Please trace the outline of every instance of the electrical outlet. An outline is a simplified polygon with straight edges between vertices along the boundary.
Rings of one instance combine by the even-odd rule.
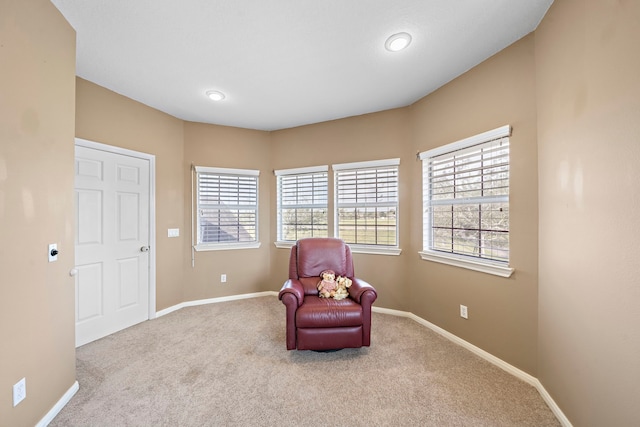
[[[467,306],[463,305],[460,305],[460,316],[463,318],[468,319],[468,310]]]
[[[221,275],[220,279],[221,283],[226,283],[227,279],[227,275],[225,274],[221,274]]]
[[[22,378],[19,382],[13,385],[13,407],[17,406],[20,402],[26,398],[26,378]]]

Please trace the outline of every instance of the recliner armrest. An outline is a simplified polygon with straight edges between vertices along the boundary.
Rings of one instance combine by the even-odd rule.
[[[352,285],[348,289],[349,294],[352,299],[359,303],[361,303],[362,296],[368,291],[372,292],[373,296],[370,303],[373,303],[377,297],[377,293],[374,287],[365,281],[357,278],[352,278]]]
[[[303,303],[304,299],[304,289],[302,284],[299,280],[295,279],[288,279],[283,285],[279,293],[279,300],[283,301],[283,296],[287,294],[292,294],[296,298],[298,307]]]

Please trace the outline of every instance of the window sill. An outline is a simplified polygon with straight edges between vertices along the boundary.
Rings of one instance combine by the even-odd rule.
[[[423,260],[431,261],[464,268],[485,273],[507,278],[511,276],[514,271],[514,269],[507,266],[489,262],[478,261],[464,257],[432,251],[421,251],[419,254]]]
[[[372,254],[381,255],[388,255],[397,256],[401,254],[402,250],[398,248],[386,247],[377,247],[348,244],[351,249],[352,253]],[[290,249],[297,242],[287,241],[278,241],[273,244],[278,248]]]
[[[195,245],[194,248],[197,252],[206,251],[230,250],[245,249],[255,249],[261,246],[261,242],[248,242],[246,243],[233,243],[211,244],[203,244]]]
[[[380,247],[361,245],[349,244],[351,249],[352,253],[371,254],[380,255],[387,255],[396,256],[400,255],[402,251],[400,248],[388,247]]]
[[[293,241],[278,241],[274,242],[274,244],[277,248],[281,248],[288,249],[292,248],[295,244],[297,242]]]

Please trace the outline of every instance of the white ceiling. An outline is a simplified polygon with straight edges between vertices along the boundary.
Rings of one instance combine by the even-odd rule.
[[[51,0],[77,31],[77,75],[83,78],[183,120],[263,130],[276,130],[410,105],[534,30],[554,0],[179,0]],[[386,37],[402,31],[409,32],[414,39],[405,51],[389,52],[383,47]],[[205,93],[212,89],[224,92],[227,98],[219,103],[209,100]]]

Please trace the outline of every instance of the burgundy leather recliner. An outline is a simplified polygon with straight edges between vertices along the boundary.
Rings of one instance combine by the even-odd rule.
[[[354,267],[350,248],[344,241],[334,238],[309,238],[298,240],[291,250],[289,266],[289,278],[284,284],[279,294],[279,298],[286,307],[286,345],[288,350],[330,350],[346,348],[356,348],[370,345],[371,315],[371,307],[377,296],[375,289],[364,281],[354,277]],[[341,300],[319,297],[317,286],[320,274],[323,270],[333,270],[337,275],[351,278],[352,284],[348,289],[349,297]]]

